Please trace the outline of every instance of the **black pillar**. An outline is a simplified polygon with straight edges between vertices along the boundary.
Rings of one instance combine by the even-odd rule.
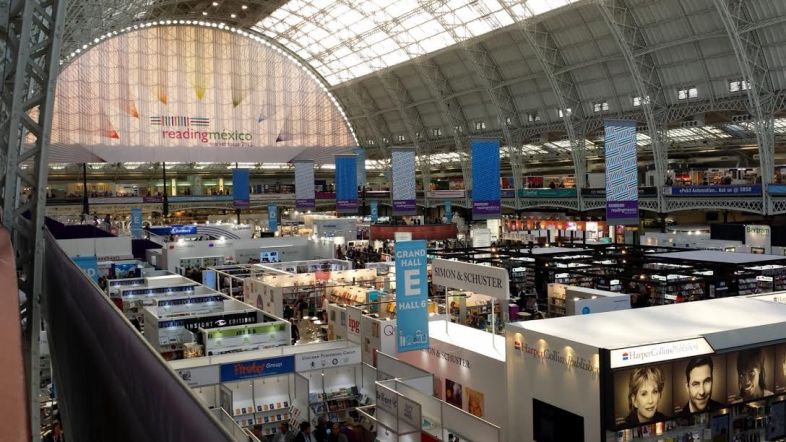
[[[86,163],[83,163],[83,214],[89,214],[89,201],[88,197],[87,178],[87,170]]]
[[[169,214],[168,197],[167,186],[166,167],[166,163],[162,161],[163,181],[163,195],[162,214],[165,219],[168,218]]]

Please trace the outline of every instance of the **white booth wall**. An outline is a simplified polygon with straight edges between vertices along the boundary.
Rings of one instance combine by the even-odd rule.
[[[220,256],[226,259],[231,259],[238,263],[247,263],[249,258],[258,258],[261,251],[279,251],[280,261],[293,261],[311,259],[313,253],[321,248],[313,244],[315,242],[303,237],[275,237],[271,238],[265,238],[234,240],[223,240],[170,242],[162,251],[162,258],[159,267],[175,273],[181,259],[192,258]]]
[[[81,238],[77,239],[67,239],[57,240],[58,244],[69,257],[84,256],[96,256],[98,261],[103,261],[129,259],[133,258],[131,237],[124,237]]]

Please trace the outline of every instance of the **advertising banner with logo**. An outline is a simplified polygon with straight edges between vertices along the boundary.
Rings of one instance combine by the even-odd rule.
[[[500,144],[498,139],[473,139],[471,142],[472,164],[472,215],[474,219],[488,219],[499,218],[501,213],[500,196]]]
[[[232,174],[233,186],[232,190],[233,196],[233,203],[234,207],[248,207],[250,204],[250,175],[248,169],[240,169],[236,168],[232,170]]]
[[[299,210],[315,210],[315,190],[314,167],[314,161],[294,161],[295,181],[295,208]]]
[[[374,224],[378,222],[378,201],[370,201],[370,220],[372,224]]]
[[[357,186],[364,186],[368,184],[366,169],[366,154],[365,149],[359,147],[352,150],[352,151],[356,156],[356,166]]]
[[[397,352],[404,352],[428,348],[429,338],[427,305],[428,289],[427,260],[427,243],[423,240],[395,242],[396,286],[397,290],[396,303],[396,318],[398,334],[397,339]]]
[[[336,208],[338,213],[356,213],[358,206],[357,177],[356,172],[357,164],[355,155],[336,155],[335,159],[336,181],[335,187],[336,191]]]
[[[453,213],[452,215],[452,204],[449,200],[444,202],[444,207],[445,217],[448,223],[452,222]]]
[[[638,182],[636,132],[636,122],[631,120],[608,120],[604,122],[605,130],[606,200],[607,204],[606,213],[607,222],[611,225],[637,225],[639,221],[638,210]]]
[[[245,379],[249,379],[290,373],[294,373],[294,356],[286,356],[257,360],[226,364],[221,365],[220,370],[220,380],[222,383]]]
[[[130,226],[131,234],[132,238],[137,239],[142,238],[142,231],[143,213],[141,208],[131,208],[130,214],[131,218]]]
[[[392,190],[393,216],[412,215],[416,214],[416,207],[415,148],[395,148],[391,150],[392,176]]]
[[[277,205],[271,203],[268,207],[268,230],[271,232],[276,232],[278,227],[278,210]]]
[[[174,370],[180,378],[190,387],[198,387],[219,384],[219,366],[205,366],[201,367],[178,369]]]
[[[98,264],[96,256],[82,256],[80,257],[71,257],[75,264],[80,268],[92,279],[97,282],[99,278]]]
[[[507,269],[440,259],[433,259],[432,264],[432,283],[438,285],[453,289],[464,290],[493,297],[501,301],[507,301],[509,297],[509,281]]]
[[[754,195],[762,195],[762,185],[723,185],[709,186],[682,186],[668,187],[664,188],[664,194],[672,196],[718,196],[741,195],[751,196]]]
[[[347,340],[354,343],[361,344],[361,323],[362,311],[360,308],[353,306],[347,306]]]

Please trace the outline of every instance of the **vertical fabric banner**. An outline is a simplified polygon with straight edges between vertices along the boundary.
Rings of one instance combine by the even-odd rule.
[[[391,152],[392,174],[392,194],[393,216],[409,215],[413,215],[417,214],[416,205],[415,154],[415,148],[394,148]]]
[[[444,215],[447,221],[447,223],[451,223],[453,214],[452,213],[452,205],[451,201],[445,201],[444,204],[444,211],[445,215]]]
[[[72,261],[90,277],[93,281],[97,282],[99,278],[99,273],[97,260],[97,256],[81,256],[77,257],[71,257]]]
[[[236,168],[232,169],[233,191],[233,203],[234,207],[249,207],[250,203],[249,187],[250,183],[249,174],[249,169],[240,169]]]
[[[143,213],[141,208],[131,208],[130,213],[131,218],[130,225],[131,237],[134,239],[138,239],[142,237],[142,231]]]
[[[370,220],[372,224],[373,224],[377,223],[378,219],[378,201],[370,201]]]
[[[472,164],[472,209],[473,219],[490,219],[499,218],[501,214],[500,195],[500,145],[499,140],[491,139],[473,139],[471,142]]]
[[[636,122],[628,120],[606,120],[604,124],[605,130],[606,202],[606,220],[611,225],[635,225],[639,224],[638,207],[638,184],[637,161],[636,128]]]
[[[314,168],[314,161],[303,161],[299,160],[294,162],[295,178],[295,208],[299,210],[315,210],[315,191]]]
[[[366,154],[365,149],[361,148],[356,148],[352,150],[356,157],[356,166],[357,186],[365,186],[368,184],[365,160],[366,162]]]
[[[398,334],[397,339],[397,352],[403,352],[429,348],[429,338],[427,304],[428,292],[426,240],[395,242],[396,293],[396,317]]]
[[[214,290],[217,290],[217,276],[216,271],[212,270],[202,270],[202,284]]]
[[[335,166],[336,164],[336,208],[338,213],[356,213],[358,206],[357,177],[356,172],[357,164],[355,155],[336,155]]]
[[[268,207],[268,230],[272,232],[277,232],[278,222],[277,220],[278,216],[278,212],[276,204],[269,204]]]

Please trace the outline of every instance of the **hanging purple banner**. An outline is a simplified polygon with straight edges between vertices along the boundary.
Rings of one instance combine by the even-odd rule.
[[[299,160],[294,162],[295,178],[295,187],[296,209],[301,210],[315,210],[315,206],[314,161]]]
[[[635,225],[639,224],[638,205],[638,184],[637,161],[636,128],[636,122],[628,120],[608,120],[604,122],[605,128],[606,200],[606,218],[608,223],[612,225]]]

